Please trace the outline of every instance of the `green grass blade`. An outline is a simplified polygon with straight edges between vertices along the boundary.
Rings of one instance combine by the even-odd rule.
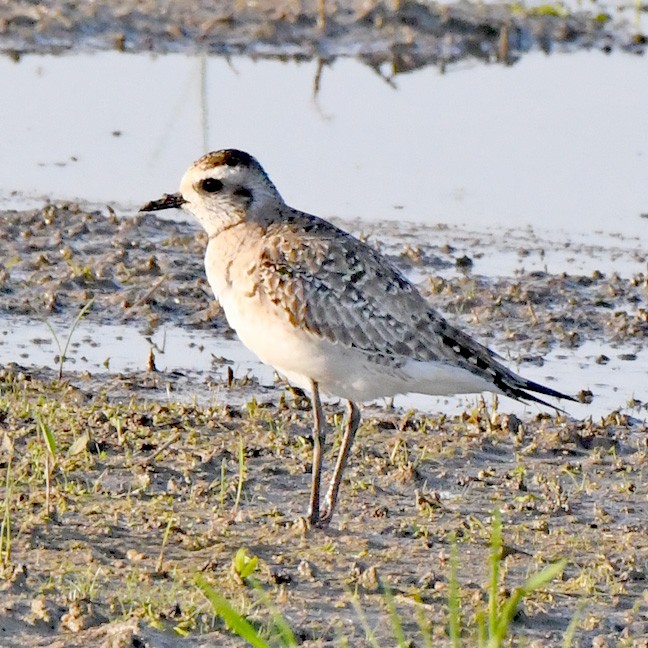
[[[258,557],[249,555],[245,547],[240,547],[232,559],[233,569],[243,581],[252,575],[257,570],[259,561]]]
[[[415,594],[414,598],[417,604],[416,607],[416,613],[417,621],[423,640],[425,648],[433,648],[432,633],[432,623],[427,619],[424,606],[419,595]]]
[[[11,501],[13,488],[12,475],[13,444],[5,434],[2,450],[8,450],[7,455],[6,474],[2,522],[0,525],[0,565],[6,566],[10,563],[11,557],[11,535],[12,531],[11,524]]]
[[[450,564],[451,570],[449,584],[448,604],[449,608],[449,635],[452,648],[461,648],[461,632],[460,609],[460,601],[458,575],[458,564],[459,562],[456,538],[452,539]]]
[[[261,602],[270,613],[272,617],[273,624],[279,633],[280,638],[284,646],[298,646],[298,643],[288,623],[275,606],[267,593],[263,589],[258,581],[251,580],[255,590],[258,595]]]
[[[510,625],[513,619],[519,604],[523,598],[536,591],[552,580],[562,572],[566,564],[567,560],[562,560],[548,566],[539,572],[531,576],[522,587],[516,589],[506,601],[499,616],[498,624],[495,633],[491,633],[491,640],[488,647],[495,647],[500,646],[506,637]]]
[[[62,347],[60,339],[50,322],[43,317],[42,320],[48,328],[53,337],[58,349],[59,363],[58,379],[61,380],[63,373],[63,368],[66,358],[66,354],[68,349],[74,332],[80,321],[90,309],[94,302],[94,298],[91,298],[83,307],[75,319],[68,333],[64,346]]]
[[[75,319],[72,325],[68,334],[62,354],[62,358],[64,359],[67,353],[68,348],[75,330],[79,324],[81,320],[90,309],[94,302],[94,298],[91,298],[84,306],[79,313]]]
[[[489,598],[489,611],[488,620],[489,636],[493,637],[497,633],[498,621],[498,601],[499,579],[499,572],[502,549],[502,527],[501,514],[499,509],[494,509],[491,534],[490,569]]]
[[[581,602],[578,607],[567,628],[564,636],[563,641],[562,648],[571,648],[575,634],[579,624],[581,616],[582,611],[584,606],[584,602]]]
[[[43,319],[43,321],[48,328],[53,337],[59,353],[59,359],[63,357],[63,352],[60,340],[55,330],[51,324],[48,319]]]
[[[382,648],[378,642],[374,633],[370,627],[359,600],[358,596],[352,593],[350,600],[365,632],[365,636],[368,643],[374,648]]]
[[[503,643],[518,606],[525,594],[522,588],[516,588],[504,604],[500,613],[498,623],[494,631],[490,634],[489,648],[499,648]]]
[[[209,601],[214,611],[226,624],[228,628],[255,648],[271,648],[270,644],[260,637],[257,630],[239,613],[234,609],[226,599],[222,596],[210,585],[202,574],[197,574],[194,579],[195,584]]]
[[[57,457],[56,456],[56,444],[54,436],[50,427],[47,423],[37,411],[35,417],[39,428],[41,432],[48,451],[53,458]]]
[[[285,619],[273,605],[270,609],[272,616],[273,625],[277,628],[283,644],[285,646],[298,646],[298,643],[289,625]]]
[[[487,644],[486,617],[485,610],[481,609],[476,614],[477,636],[477,644],[478,648],[486,648]]]
[[[562,573],[567,563],[567,559],[563,559],[546,567],[539,572],[531,576],[525,583],[522,588],[525,595],[533,592],[539,589]]]
[[[384,593],[385,601],[386,601],[393,630],[396,641],[399,648],[405,648],[409,645],[405,638],[401,621],[396,608],[394,598],[389,586],[381,581],[380,583]]]

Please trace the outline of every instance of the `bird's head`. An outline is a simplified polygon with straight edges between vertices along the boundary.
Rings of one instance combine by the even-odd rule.
[[[179,193],[167,194],[161,199],[147,203],[140,211],[153,211],[170,208],[185,208],[195,216],[210,236],[216,234],[226,228],[249,218],[268,201],[281,201],[280,195],[257,160],[245,152],[234,149],[226,149],[206,154],[196,161],[185,173],[181,181]]]

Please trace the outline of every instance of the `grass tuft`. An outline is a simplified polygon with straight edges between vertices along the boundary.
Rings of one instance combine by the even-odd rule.
[[[58,379],[62,381],[63,373],[63,367],[66,359],[66,355],[75,330],[78,326],[82,318],[84,317],[94,304],[94,298],[88,301],[79,312],[67,334],[64,345],[62,345],[60,339],[51,323],[46,319],[43,320],[50,331],[53,337],[59,351],[58,358]]]
[[[469,645],[481,648],[501,648],[507,639],[518,607],[524,599],[545,587],[548,583],[561,574],[566,564],[565,559],[554,563],[529,577],[521,587],[516,588],[503,600],[499,600],[501,564],[503,559],[502,522],[499,510],[494,510],[490,534],[490,542],[488,600],[486,607],[477,611],[475,626],[462,629],[461,600],[459,581],[459,559],[456,539],[452,541],[448,595],[448,632],[452,648],[463,648],[463,633],[472,638]],[[285,620],[280,614],[259,582],[251,577],[258,569],[258,557],[249,555],[243,546],[237,552],[232,560],[232,569],[240,583],[252,585],[262,606],[269,612],[272,620],[272,627],[278,631],[278,638],[282,646],[297,646],[294,634]],[[195,582],[210,602],[214,611],[226,624],[230,630],[253,646],[265,646],[269,645],[259,632],[221,595],[212,588],[202,576],[197,576]],[[392,630],[398,648],[406,648],[414,643],[413,639],[409,640],[405,634],[403,620],[396,607],[393,593],[387,584],[379,579],[379,588],[387,609]],[[364,630],[366,642],[374,648],[382,648],[364,612],[357,592],[350,595],[350,602]],[[418,627],[422,635],[425,647],[434,645],[431,625],[421,618],[419,613]],[[571,645],[577,621],[573,620],[565,639],[565,646]],[[344,637],[339,637],[340,644],[349,643]]]
[[[244,617],[233,608],[230,603],[211,586],[203,575],[198,574],[195,578],[194,582],[209,601],[214,611],[225,623],[230,630],[256,648],[271,648],[270,644],[261,637],[257,629]]]
[[[5,487],[2,518],[2,522],[0,525],[0,564],[3,570],[9,566],[11,562],[11,505],[13,485],[12,472],[12,463],[14,452],[14,444],[9,436],[6,432],[3,436],[2,449],[4,455],[6,459],[6,470]]]

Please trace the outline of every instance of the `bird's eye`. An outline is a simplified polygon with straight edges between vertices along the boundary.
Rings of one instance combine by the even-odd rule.
[[[208,193],[216,193],[222,190],[224,184],[220,180],[213,178],[207,178],[202,181],[200,185],[202,190]]]

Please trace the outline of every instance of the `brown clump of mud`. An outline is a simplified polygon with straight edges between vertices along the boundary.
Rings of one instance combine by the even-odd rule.
[[[43,316],[72,314],[91,299],[95,300],[93,315],[101,322],[145,322],[152,328],[172,318],[179,318],[193,325],[205,324],[211,301],[202,266],[202,251],[205,245],[204,236],[186,223],[175,223],[140,214],[128,219],[120,219],[113,213],[88,212],[75,205],[49,206],[41,210],[3,213],[0,222],[1,233],[0,252],[6,261],[0,273],[0,311],[14,315]]]

